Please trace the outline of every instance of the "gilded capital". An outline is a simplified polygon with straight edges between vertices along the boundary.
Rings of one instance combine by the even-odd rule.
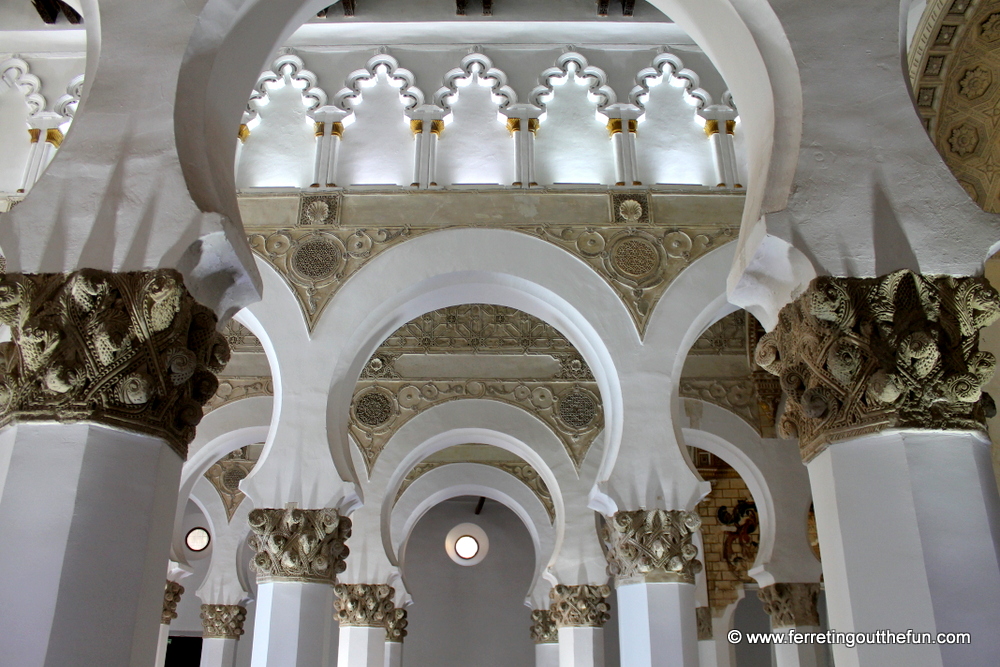
[[[816,277],[806,292],[781,311],[777,327],[760,339],[754,358],[761,367],[778,377],[788,399],[778,430],[783,437],[798,437],[804,460],[809,461],[831,443],[881,431],[887,428],[985,430],[985,418],[995,413],[995,404],[981,389],[994,372],[996,361],[992,354],[979,350],[979,331],[1000,317],[1000,297],[982,277],[923,276],[906,270],[875,278]]]
[[[237,639],[245,633],[243,627],[246,617],[246,609],[240,605],[202,604],[201,609],[201,617],[203,625],[203,638]]]
[[[759,589],[758,594],[765,610],[771,618],[772,629],[798,627],[818,627],[820,623],[818,612],[817,601],[820,588],[819,583],[778,583]]]
[[[408,625],[407,614],[406,610],[395,606],[386,619],[386,641],[391,642],[401,643],[407,634],[406,626]]]
[[[531,618],[532,618],[531,635],[532,640],[535,644],[552,643],[558,643],[558,627],[555,622],[551,611],[546,609],[537,609],[532,611]]]
[[[701,526],[701,520],[697,513],[678,510],[636,510],[618,512],[607,521],[604,537],[607,546],[608,574],[614,578],[617,585],[645,582],[669,582],[694,583],[695,575],[702,570],[702,563],[696,559],[698,552],[692,538]]]
[[[338,621],[341,626],[381,627],[388,627],[388,622],[395,608],[393,602],[394,588],[385,584],[336,584],[335,589],[337,597],[335,601],[336,615]]]
[[[202,407],[214,394],[218,385],[216,375],[229,360],[229,343],[216,330],[217,319],[212,310],[197,303],[184,286],[182,275],[172,270],[115,273],[86,269],[66,274],[7,274],[0,283],[0,323],[10,326],[11,341],[0,344],[0,363],[6,371],[0,378],[0,425],[30,421],[91,422],[162,438],[184,459],[202,414]]]
[[[606,585],[579,585],[569,586],[560,584],[555,586],[550,592],[552,603],[550,607],[551,618],[557,627],[602,627],[610,617],[609,613],[610,607],[606,600],[612,590]]]
[[[251,564],[260,582],[279,581],[293,581],[335,583],[336,575],[344,571],[349,548],[344,544],[351,533],[351,521],[333,509],[287,509],[256,509],[250,512],[248,520],[252,533],[247,543],[256,552]]]
[[[161,625],[169,625],[178,615],[176,609],[185,590],[183,586],[176,582],[166,580],[161,617]]]

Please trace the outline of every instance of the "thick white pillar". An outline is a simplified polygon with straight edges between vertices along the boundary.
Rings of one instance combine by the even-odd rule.
[[[632,667],[698,667],[697,625],[695,617],[694,584],[674,582],[638,583],[620,586],[617,591],[621,662]]]
[[[604,627],[569,626],[559,627],[559,641],[558,645],[559,659],[559,667],[604,667],[605,662],[604,653]]]
[[[154,667],[163,667],[165,663],[166,652],[169,639],[169,627],[172,620],[177,617],[176,608],[185,590],[179,583],[167,579],[165,585],[158,640],[155,659],[153,663]],[[181,570],[172,567],[177,564],[172,561],[170,570]],[[187,574],[182,570],[179,574]]]
[[[203,638],[200,667],[234,667],[238,640],[244,633],[243,627],[246,616],[246,609],[240,605],[230,604],[202,604],[201,609],[201,617],[203,624]]]
[[[560,655],[559,642],[553,643],[540,643],[535,645],[535,659],[536,657],[535,667],[559,667],[560,663]]]
[[[818,632],[820,624],[817,602],[820,586],[814,583],[778,583],[760,589],[758,595],[766,611],[770,617],[772,632],[791,633],[807,633],[814,634]],[[786,644],[773,644],[775,667],[825,667],[825,646],[814,643],[797,643],[791,641]]]
[[[154,661],[154,667],[163,667],[165,664],[165,660],[168,642],[169,642],[169,624],[160,624],[158,639]]]
[[[403,642],[397,641],[385,641],[385,667],[402,667]]]
[[[401,639],[405,636],[406,614],[397,615],[394,603],[395,589],[387,584],[337,584],[335,588],[337,617],[340,627],[338,658],[338,667],[384,667],[386,660],[386,643],[388,639]]]
[[[334,626],[334,592],[331,584],[291,581],[259,582],[256,604],[251,665],[255,667],[327,667],[333,664],[334,656],[332,645]]]
[[[808,463],[822,552],[830,627],[842,631],[970,632],[972,644],[947,646],[930,644],[833,646],[837,667],[906,664],[910,667],[931,667],[992,664],[1000,653],[1000,564],[1000,503],[992,470],[989,439],[980,433],[899,431],[878,434],[830,445]]]
[[[575,585],[571,586],[558,584],[549,591],[552,602],[549,612],[551,621],[558,629],[559,667],[604,667],[604,625],[610,617],[606,600],[611,591],[607,585]]]
[[[202,643],[202,649],[201,654],[200,667],[233,667],[235,662],[238,639],[229,637],[225,638],[219,637],[204,637]]]
[[[164,440],[95,424],[22,423],[0,431],[0,532],[7,546],[0,553],[0,653],[21,667],[37,667],[62,665],[147,666],[155,661],[164,591],[163,567],[168,555],[182,460]]]
[[[386,635],[384,627],[369,627],[341,625],[339,633],[339,641],[337,667],[384,667],[386,663]]]

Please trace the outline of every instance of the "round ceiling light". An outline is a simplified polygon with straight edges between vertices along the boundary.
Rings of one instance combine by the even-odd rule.
[[[475,538],[469,535],[463,535],[456,540],[455,546],[455,550],[458,556],[466,560],[474,558],[479,553],[479,543]]]
[[[489,549],[489,540],[484,530],[478,525],[471,523],[462,523],[451,529],[445,538],[445,550],[449,557],[456,563],[463,566],[471,566],[480,563],[485,557]]]
[[[196,527],[188,532],[185,539],[185,543],[188,549],[195,552],[202,552],[208,547],[211,540],[210,535],[206,529],[202,527]]]

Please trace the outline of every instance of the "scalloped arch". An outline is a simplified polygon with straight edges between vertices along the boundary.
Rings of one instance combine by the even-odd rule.
[[[603,109],[617,102],[617,96],[615,92],[607,83],[607,76],[604,70],[589,64],[585,56],[576,52],[571,51],[562,54],[556,60],[555,66],[544,70],[539,78],[539,85],[532,90],[529,97],[530,101],[537,106],[544,109],[546,105],[546,100],[553,92],[552,79],[565,77],[572,73],[577,76],[591,79],[589,91],[599,98],[598,108]]]
[[[407,111],[420,106],[424,103],[424,94],[415,84],[415,76],[410,70],[400,67],[397,59],[386,53],[376,55],[369,59],[364,68],[354,71],[347,77],[344,87],[334,95],[333,102],[334,106],[353,114],[353,104],[355,100],[359,101],[363,99],[361,88],[363,83],[371,81],[376,78],[380,69],[384,69],[385,73],[390,80],[399,84],[401,98]]]
[[[271,67],[260,75],[248,101],[242,122],[246,124],[258,116],[260,108],[267,103],[269,96],[268,86],[283,81],[302,84],[302,99],[308,111],[313,111],[327,103],[327,93],[317,85],[319,79],[315,73],[305,68],[305,62],[292,49],[283,49],[272,62]]]
[[[492,61],[488,56],[478,52],[469,54],[462,59],[459,68],[452,69],[445,74],[444,86],[434,93],[434,103],[445,110],[450,111],[450,104],[453,98],[458,95],[458,81],[477,75],[481,78],[491,82],[491,93],[502,100],[499,104],[499,109],[504,109],[513,104],[517,104],[517,96],[515,92],[507,83],[507,75],[501,70],[494,67]]]
[[[683,61],[676,55],[666,51],[654,57],[650,66],[639,71],[635,76],[636,85],[630,92],[628,98],[630,102],[643,109],[650,90],[650,82],[664,77],[681,81],[686,95],[694,100],[694,104],[697,109],[701,109],[713,103],[711,95],[700,87],[700,79],[696,72],[684,67]]]
[[[31,110],[32,116],[44,111],[47,105],[45,98],[40,92],[41,83],[38,77],[30,73],[30,65],[22,59],[16,57],[12,57],[0,63],[0,78],[12,88],[16,88],[24,95],[25,101]]]

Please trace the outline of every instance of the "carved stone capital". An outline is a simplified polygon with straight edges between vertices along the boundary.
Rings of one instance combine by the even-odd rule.
[[[332,508],[316,509],[287,508],[283,509],[255,509],[249,513],[248,522],[253,533],[248,540],[249,546],[256,552],[250,566],[257,572],[259,582],[278,581],[302,581],[334,584],[337,575],[346,569],[345,560],[349,552],[345,542],[351,533],[351,521]]]
[[[698,639],[699,641],[712,640],[714,637],[712,615],[710,607],[696,607],[696,616]]]
[[[817,601],[820,588],[819,583],[778,583],[759,589],[758,594],[765,610],[771,618],[772,629],[798,627],[818,627],[820,623],[818,614]]]
[[[694,583],[695,575],[702,570],[702,565],[696,558],[698,551],[691,538],[702,524],[697,513],[678,510],[636,510],[617,512],[606,524],[604,537],[607,544],[608,573],[615,579],[616,585],[644,582],[671,582]]]
[[[555,586],[550,592],[552,603],[550,607],[551,618],[557,627],[601,627],[610,619],[609,611],[610,607],[606,600],[612,590],[606,585],[579,585],[569,586],[560,584]]]
[[[94,422],[165,439],[183,459],[202,415],[202,407],[214,394],[218,385],[216,375],[230,359],[227,339],[216,331],[217,320],[213,311],[197,303],[188,292],[179,273],[167,269],[139,272],[115,273],[86,269],[66,274],[7,274],[0,283],[0,323],[10,327],[12,341],[0,344],[0,425],[27,421]]]
[[[407,612],[404,608],[395,607],[388,615],[386,621],[386,641],[401,643],[407,634],[406,626],[408,625]]]
[[[240,605],[202,604],[200,616],[203,624],[203,638],[237,639],[244,634],[243,626],[246,618],[246,609]]]
[[[176,609],[185,590],[183,586],[173,581],[167,580],[165,584],[165,589],[161,617],[161,625],[168,625],[178,616]]]
[[[532,618],[531,635],[532,640],[535,644],[552,643],[558,643],[558,627],[553,619],[552,612],[547,609],[537,609],[532,611],[531,618]]]
[[[991,353],[979,351],[979,331],[1000,317],[1000,297],[982,277],[923,276],[904,270],[877,278],[848,278],[818,277],[807,291],[781,311],[778,326],[759,341],[755,359],[761,367],[778,377],[788,398],[778,431],[785,437],[798,437],[804,460],[809,461],[832,442],[859,437],[889,428],[985,430],[985,418],[995,413],[994,401],[980,390],[993,373],[997,361]]]
[[[395,608],[393,602],[394,588],[385,584],[336,584],[335,589],[337,597],[335,604],[337,620],[341,626],[382,627],[388,627],[388,622]]]

